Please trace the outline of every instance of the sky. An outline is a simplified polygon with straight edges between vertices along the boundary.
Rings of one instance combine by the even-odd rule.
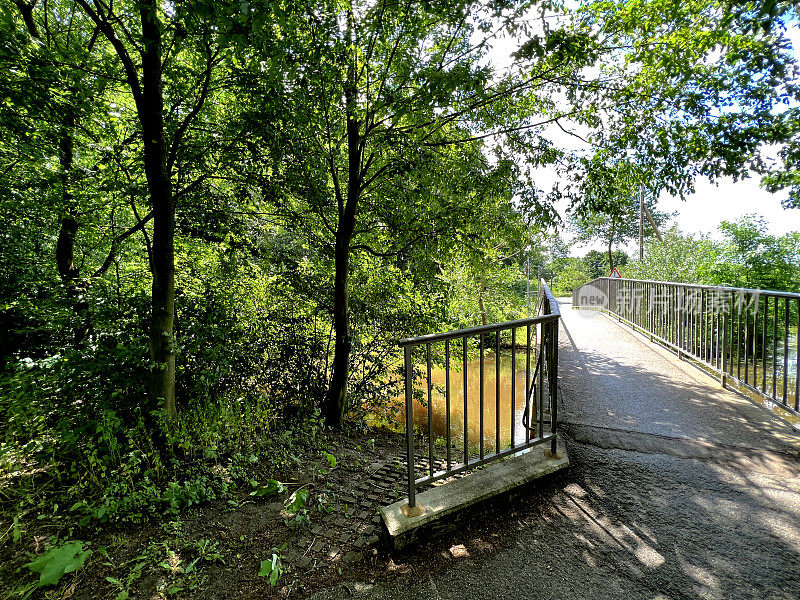
[[[675,220],[680,229],[688,233],[698,233],[709,234],[712,238],[719,239],[717,227],[722,220],[734,220],[746,214],[754,213],[764,217],[768,225],[770,234],[779,235],[800,230],[800,209],[784,209],[781,205],[781,200],[787,193],[772,194],[759,187],[758,177],[735,182],[728,178],[716,185],[712,184],[706,179],[701,179],[696,182],[696,193],[684,201],[664,194],[659,200],[659,208],[665,212],[680,211]]]
[[[800,231],[800,209],[784,209],[781,205],[781,200],[786,194],[772,194],[759,187],[759,179],[757,177],[735,182],[728,177],[713,184],[704,178],[696,180],[696,192],[684,201],[665,193],[659,198],[658,209],[664,212],[679,212],[673,221],[684,233],[705,235],[716,240],[722,239],[717,227],[721,221],[733,221],[747,214],[755,214],[763,217],[768,227],[768,233],[779,236],[792,231]],[[593,249],[605,251],[603,244],[596,243],[573,246],[573,254],[579,256]],[[638,241],[619,247],[634,256],[638,251]],[[567,233],[561,235],[568,240],[571,236]]]

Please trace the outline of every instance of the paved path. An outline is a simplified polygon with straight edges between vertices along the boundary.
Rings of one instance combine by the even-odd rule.
[[[800,599],[800,437],[795,430],[734,393],[722,390],[714,380],[600,313],[574,310],[566,303],[561,305],[565,327],[561,333],[560,382],[564,405],[562,412],[572,468],[544,487],[530,491],[531,514],[508,534],[501,552],[454,562],[452,567],[411,586],[356,584],[325,592],[318,598],[360,597],[394,599],[622,598],[660,600],[668,598],[753,599]]]

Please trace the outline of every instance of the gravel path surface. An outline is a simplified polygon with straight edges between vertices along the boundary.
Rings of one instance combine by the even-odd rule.
[[[713,379],[598,312],[573,310],[564,303],[560,367],[564,426],[572,468],[552,481],[526,492],[522,502],[529,508],[517,527],[505,529],[498,552],[462,556],[445,569],[415,573],[414,577],[395,584],[355,582],[315,595],[318,600],[351,597],[426,600],[464,599],[617,598],[800,599],[800,433],[735,393],[721,389]]]

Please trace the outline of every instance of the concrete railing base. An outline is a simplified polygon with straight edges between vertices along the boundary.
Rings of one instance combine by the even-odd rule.
[[[569,466],[569,459],[564,444],[560,442],[556,454],[551,453],[548,445],[537,446],[524,453],[491,465],[470,475],[442,485],[433,487],[416,495],[416,507],[409,508],[407,498],[380,509],[385,530],[387,543],[391,549],[401,550],[410,546],[424,532],[443,527],[443,521],[448,521],[466,509],[491,500],[505,498],[518,488]]]

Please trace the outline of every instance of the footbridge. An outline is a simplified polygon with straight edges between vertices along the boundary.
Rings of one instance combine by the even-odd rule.
[[[368,585],[366,595],[384,598],[497,598],[512,594],[523,598],[800,598],[800,437],[798,413],[798,333],[800,294],[602,278],[574,291],[573,298],[552,298],[544,285],[539,322],[511,324],[507,337],[487,337],[490,331],[478,331],[480,371],[477,390],[470,389],[466,366],[441,386],[431,382],[431,337],[422,342],[427,358],[407,388],[412,420],[419,395],[417,427],[409,427],[411,482],[445,481],[449,472],[487,464],[491,458],[541,450],[543,463],[569,457],[569,468],[526,489],[524,503],[514,508],[518,526],[504,530],[506,540],[501,549],[481,559],[458,563],[410,590]],[[461,405],[470,410],[469,393],[479,394],[479,407],[493,406],[476,430],[462,413],[437,413],[436,390],[444,395],[448,412]],[[511,404],[501,402],[501,362],[511,361]],[[471,545],[456,532],[441,543]],[[456,336],[450,335],[446,360],[453,361]],[[445,426],[444,434],[432,433],[439,414]],[[466,336],[459,355],[466,365]],[[464,379],[460,392],[450,380]],[[488,389],[498,392],[488,403]],[[454,426],[463,416],[464,430]]]

